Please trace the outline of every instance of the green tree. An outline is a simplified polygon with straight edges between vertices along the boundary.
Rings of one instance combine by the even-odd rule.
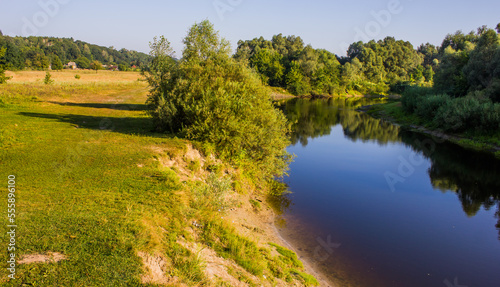
[[[479,37],[473,32],[472,31],[468,34],[466,36],[462,31],[458,31],[453,34],[448,34],[443,41],[439,49],[439,52],[441,55],[445,53],[446,48],[451,47],[453,50],[458,51],[469,50],[470,45],[472,42],[472,44],[476,43]]]
[[[103,69],[103,65],[99,61],[95,60],[90,64],[90,68],[96,71],[97,74],[98,70],[102,70]]]
[[[89,69],[91,64],[89,59],[83,56],[82,56],[78,58],[77,59],[75,62],[77,64],[78,68],[85,69]]]
[[[342,73],[342,80],[346,86],[350,83],[355,82],[357,82],[363,80],[364,80],[363,65],[364,64],[357,59],[358,58],[354,58],[351,63],[347,63],[343,66]]]
[[[3,84],[7,82],[10,78],[5,75],[5,67],[3,63],[3,60],[5,56],[6,52],[6,48],[0,48],[0,84]]]
[[[301,52],[299,56],[298,62],[301,68],[301,70],[304,76],[308,78],[313,78],[313,77],[316,72],[318,68],[318,55],[314,49],[309,45],[308,44]]]
[[[277,51],[280,55],[284,56],[280,51],[275,49],[271,41],[267,41],[262,37],[258,38],[255,38],[251,40],[243,41],[240,40],[238,43],[238,47],[234,57],[237,60],[245,63],[260,49],[268,49]]]
[[[424,67],[432,66],[433,64],[434,58],[435,60],[438,56],[438,52],[437,48],[433,45],[429,43],[428,43],[420,45],[417,49],[417,52],[423,55],[423,63]]]
[[[48,85],[53,83],[55,81],[51,79],[51,75],[50,72],[46,72],[46,74],[44,80],[44,84]]]
[[[304,95],[307,91],[306,86],[304,82],[304,78],[300,65],[297,61],[293,61],[290,63],[290,67],[285,77],[286,88],[292,93],[296,95]]]
[[[51,69],[54,70],[61,70],[63,69],[63,65],[59,57],[58,56],[54,54],[51,58]]]
[[[184,40],[185,46],[182,59],[176,62],[169,55],[171,50],[168,42],[161,39],[152,44],[152,53],[154,57],[147,76],[151,89],[148,101],[153,118],[158,129],[178,133],[190,139],[209,143],[214,146],[221,157],[229,159],[235,164],[249,163],[268,180],[274,175],[282,175],[287,166],[288,158],[285,148],[289,143],[286,135],[288,128],[286,120],[282,113],[274,108],[266,89],[257,75],[244,65],[231,58],[228,42],[220,37],[210,22],[204,21],[192,26]]]
[[[383,55],[377,53],[371,48],[367,47],[363,47],[358,55],[359,60],[363,63],[363,72],[368,80],[372,82],[377,83],[384,81],[386,77],[387,73],[385,68],[384,63]]]
[[[286,58],[289,62],[293,61],[297,61],[304,48],[304,44],[303,40],[299,37],[294,35],[287,36],[285,37],[280,34],[273,37],[271,41],[273,48]]]
[[[434,78],[434,74],[435,74],[433,69],[432,66],[427,66],[424,71],[423,74],[424,77],[427,82],[432,83]]]
[[[466,77],[469,87],[469,92],[488,89],[486,96],[495,99],[493,100],[500,99],[499,92],[500,94],[500,71],[498,67],[500,66],[500,46],[498,34],[493,29],[487,29],[482,31],[481,35],[474,50],[470,52],[470,58],[463,69],[464,76]]]
[[[5,70],[17,70],[25,68],[25,55],[18,46],[14,42],[11,37],[4,36],[0,38],[0,48],[6,48],[6,52],[4,56],[1,61],[4,66]]]
[[[466,77],[463,71],[463,68],[467,63],[469,59],[469,55],[470,51],[466,50],[458,51],[454,50],[452,46],[448,46],[441,57],[441,60],[434,77],[434,88],[440,93],[444,93],[456,97],[464,96],[468,90],[468,86]]]
[[[183,59],[187,61],[199,62],[209,60],[214,60],[220,57],[224,57],[230,53],[230,46],[227,40],[219,38],[218,32],[215,32],[212,25],[207,20],[194,25],[190,30],[183,42],[185,45],[183,52]]]
[[[45,56],[44,51],[39,48],[32,47],[27,49],[25,53],[26,57],[26,62],[30,64],[27,66],[36,70],[46,70],[50,67],[50,62],[49,58]]]
[[[118,64],[118,67],[119,71],[128,71],[130,70],[130,66],[129,66],[125,64]]]
[[[340,64],[334,54],[325,50],[319,49],[316,52],[318,56],[318,63],[315,72],[311,81],[312,88],[318,93],[326,93],[332,95],[340,91],[339,87],[340,81]]]
[[[263,81],[272,86],[280,86],[282,82],[283,74],[284,76],[285,69],[281,62],[282,62],[282,56],[274,50],[265,48],[266,49],[259,49],[250,59],[251,66],[255,68],[262,76]]]
[[[363,51],[364,45],[362,41],[358,41],[350,45],[347,52],[347,58],[348,56],[349,60],[353,60],[353,59],[358,57],[359,54]]]
[[[419,65],[411,72],[410,76],[410,80],[413,82],[420,82],[424,80],[424,69],[422,65]]]
[[[497,68],[500,66],[500,36],[491,29],[487,29],[482,33],[474,50],[470,54],[470,58],[463,71],[468,80],[469,88],[469,93],[473,93],[477,96],[489,98],[495,102],[500,102],[500,69]]]
[[[150,89],[149,97],[147,102],[150,108],[149,112],[153,119],[156,129],[160,131],[168,131],[173,132],[179,129],[175,122],[176,118],[177,108],[172,100],[166,100],[173,97],[167,97],[166,93],[173,88],[173,84],[174,76],[178,69],[178,65],[173,58],[173,51],[168,40],[162,36],[159,38],[155,37],[152,43],[150,41],[150,54],[153,58],[151,63],[146,69],[143,74],[148,82]]]
[[[390,84],[395,84],[398,82],[411,80],[411,73],[423,62],[423,58],[413,47],[411,43],[400,40],[396,41],[393,37],[388,37],[378,43],[383,47],[381,47],[384,54],[384,64],[387,73],[386,82]]]
[[[83,49],[83,56],[89,59],[89,60],[94,58],[93,57],[92,53],[88,44],[84,44]]]

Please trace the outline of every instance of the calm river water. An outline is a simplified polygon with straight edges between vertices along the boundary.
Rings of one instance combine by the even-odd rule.
[[[280,104],[288,117],[293,123],[292,145],[287,149],[297,157],[290,167],[289,176],[283,179],[292,193],[280,199],[282,215],[277,224],[282,236],[297,247],[299,255],[318,265],[339,286],[387,286],[500,287],[500,161],[487,154],[470,151],[446,142],[403,130],[396,126],[355,111],[356,105],[366,104],[368,100],[314,100],[294,99]]]

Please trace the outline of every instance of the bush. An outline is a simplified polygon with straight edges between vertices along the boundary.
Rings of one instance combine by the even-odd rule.
[[[498,103],[486,103],[482,105],[481,120],[481,129],[485,130],[486,131],[496,131],[500,130],[500,104]]]
[[[481,100],[469,95],[462,98],[457,98],[447,102],[447,103],[439,108],[434,120],[435,123],[448,131],[461,132],[469,130],[490,131],[497,131],[500,127],[500,104],[494,104],[489,100]]]
[[[51,74],[48,72],[46,72],[46,75],[44,79],[44,84],[48,85],[53,83],[55,81],[51,79]]]
[[[405,89],[401,100],[403,109],[407,112],[412,114],[416,110],[418,103],[423,99],[421,98],[432,93],[432,88],[413,86],[409,86],[405,88]]]
[[[1,60],[0,63],[0,84],[3,84],[7,82],[11,77],[7,77],[5,74],[5,67]],[[6,53],[6,48],[4,47],[0,49],[0,60],[3,59]]]
[[[445,94],[440,95],[428,95],[420,97],[416,104],[415,114],[422,118],[430,121],[435,117],[436,113],[440,107],[446,105],[447,102],[451,100],[449,96]]]
[[[178,63],[168,55],[171,51],[168,41],[162,38],[151,45],[154,58],[147,77],[151,90],[148,100],[151,115],[159,131],[179,133],[189,139],[214,144],[220,156],[230,160],[244,158],[255,164],[266,178],[283,174],[287,167],[289,157],[285,149],[289,142],[287,136],[289,128],[284,115],[274,107],[259,77],[248,68],[232,59],[229,54],[230,50],[226,41],[220,38],[207,20],[192,27],[184,41],[186,45],[182,58]]]

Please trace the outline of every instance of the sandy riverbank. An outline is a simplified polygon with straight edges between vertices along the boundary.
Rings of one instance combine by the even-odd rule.
[[[322,287],[333,287],[338,286],[324,274],[319,267],[310,260],[307,260],[300,251],[297,250],[301,247],[292,245],[292,243],[287,241],[279,232],[276,226],[277,216],[271,207],[266,203],[265,199],[259,196],[239,195],[238,196],[249,198],[239,198],[240,202],[247,202],[251,198],[262,203],[261,209],[257,211],[250,206],[245,205],[240,208],[235,209],[228,214],[227,219],[238,229],[239,233],[253,239],[258,243],[263,245],[272,242],[285,247],[297,253],[304,266],[306,273],[313,275],[318,281]]]

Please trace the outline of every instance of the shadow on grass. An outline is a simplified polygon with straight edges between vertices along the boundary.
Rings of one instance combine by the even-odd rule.
[[[72,124],[76,128],[82,128],[96,130],[111,131],[119,133],[149,136],[164,138],[169,137],[168,135],[154,131],[153,126],[152,119],[148,117],[97,117],[84,115],[66,114],[48,114],[42,113],[20,112],[19,115],[30,117],[56,120],[58,121]]]
[[[146,111],[148,108],[146,104],[114,104],[92,103],[81,103],[63,102],[47,101],[50,103],[59,105],[64,106],[74,106],[83,107],[104,109],[121,110],[142,111]]]

